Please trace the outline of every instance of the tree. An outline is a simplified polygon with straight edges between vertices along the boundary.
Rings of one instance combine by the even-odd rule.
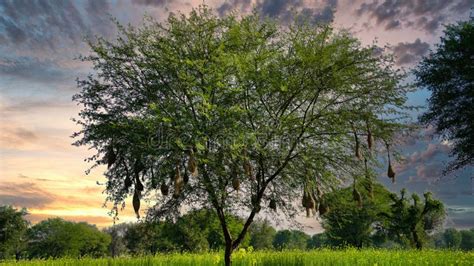
[[[274,238],[273,243],[274,248],[279,250],[290,249],[301,249],[303,250],[307,248],[307,245],[310,238],[310,236],[301,231],[297,230],[282,230],[277,232]]]
[[[273,240],[276,234],[276,231],[271,225],[267,219],[262,220],[264,221],[255,221],[252,225],[250,229],[250,245],[256,250],[264,250],[273,248]]]
[[[441,43],[437,45],[435,50],[422,60],[415,72],[418,85],[426,88],[431,92],[428,109],[421,117],[421,122],[434,125],[437,133],[446,139],[453,142],[453,148],[451,154],[456,159],[449,164],[446,170],[455,170],[474,164],[474,107],[474,70],[472,66],[472,59],[474,55],[474,16],[470,20],[447,26],[441,39]]]
[[[474,250],[474,229],[469,229],[471,230],[462,230],[460,231],[461,235],[461,239],[460,248],[464,250]]]
[[[84,256],[99,257],[107,255],[108,246],[110,242],[110,238],[107,234],[100,231],[94,226],[83,222],[77,223],[66,221],[59,218],[52,218],[34,225],[29,229],[28,236],[28,254],[30,258],[51,258],[70,257],[79,258]]]
[[[455,249],[459,248],[461,241],[461,233],[455,229],[453,228],[447,228],[443,234],[444,241],[447,248]]]
[[[374,241],[377,242],[377,238],[384,235],[383,225],[385,218],[381,214],[390,210],[390,193],[385,187],[364,178],[360,180],[352,186],[325,195],[326,200],[331,211],[324,215],[322,215],[323,223],[322,223],[328,243],[333,246],[344,246],[349,245],[359,248],[372,246]]]
[[[308,248],[310,249],[321,248],[325,247],[329,245],[327,238],[327,234],[325,233],[320,233],[318,234],[314,234],[308,242]]]
[[[386,227],[390,236],[401,243],[418,249],[422,249],[427,238],[428,233],[432,232],[441,226],[446,214],[443,205],[440,201],[433,199],[430,192],[424,193],[424,202],[420,203],[420,199],[417,194],[412,194],[412,199],[413,203],[411,204],[405,196],[406,192],[403,188],[400,198],[395,194],[391,195],[392,202],[390,214],[384,214],[387,218],[387,223]]]
[[[128,251],[124,237],[128,229],[129,224],[123,223],[121,224],[115,224],[112,226],[103,231],[110,235],[111,241],[108,248],[110,256],[114,257],[113,258],[122,256],[123,255],[127,254]]]
[[[272,21],[262,20],[255,14],[238,19],[234,16],[219,18],[206,7],[202,6],[187,16],[171,14],[165,24],[148,20],[141,29],[118,27],[121,34],[114,43],[101,38],[89,42],[93,54],[82,59],[92,63],[96,72],[77,84],[81,90],[73,99],[82,106],[78,123],[83,129],[75,133],[76,145],[88,145],[98,152],[88,159],[94,166],[108,164],[106,190],[115,210],[130,196],[138,216],[142,198],[150,197],[157,204],[148,210],[147,219],[174,218],[180,215],[181,206],[186,205],[198,208],[212,208],[217,215],[225,241],[225,263],[230,265],[232,252],[241,244],[257,214],[267,206],[269,211],[277,211],[290,217],[300,209],[291,202],[298,195],[305,194],[307,210],[312,208],[310,200],[316,185],[323,191],[335,186],[350,173],[362,171],[360,156],[369,154],[369,146],[358,141],[358,137],[369,135],[389,142],[394,132],[404,127],[397,118],[403,118],[407,87],[399,85],[401,75],[393,69],[393,60],[385,56],[375,56],[374,47],[362,47],[357,40],[344,31],[337,32],[328,25],[293,24],[290,29],[280,28]],[[229,231],[228,220],[235,213],[246,214],[243,228],[234,234]]]
[[[20,259],[21,252],[23,251],[26,243],[26,239],[25,235],[29,225],[28,221],[24,218],[27,213],[26,209],[17,210],[10,206],[0,206],[0,259],[9,259],[15,257],[17,260]]]

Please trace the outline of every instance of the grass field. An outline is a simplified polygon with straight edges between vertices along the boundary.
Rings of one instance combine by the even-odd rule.
[[[448,251],[433,250],[421,251],[367,250],[360,251],[352,249],[345,250],[323,250],[305,251],[263,252],[254,252],[238,251],[233,254],[233,265],[346,265],[350,266],[355,265],[474,265],[474,252]],[[223,257],[221,253],[205,253],[203,254],[173,254],[128,258],[76,259],[39,260],[16,262],[6,262],[0,263],[0,265],[13,265],[17,266],[26,265],[49,265],[53,266],[66,265],[160,265],[223,265]]]

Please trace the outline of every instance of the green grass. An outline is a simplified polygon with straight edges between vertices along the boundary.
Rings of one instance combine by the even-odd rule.
[[[364,250],[360,251],[353,249],[348,249],[344,250],[328,250],[268,252],[247,252],[243,250],[233,253],[233,265],[345,265],[349,266],[356,265],[470,265],[474,265],[474,252],[470,252],[439,250],[413,251],[414,250]],[[76,259],[38,260],[15,262],[6,262],[0,263],[0,265],[30,266],[39,265],[49,265],[53,266],[66,265],[118,265],[188,265],[192,266],[207,265],[223,265],[223,259],[222,253],[186,254],[177,254],[163,254],[152,256],[121,258],[112,259],[110,258],[92,259],[88,258],[78,260]]]

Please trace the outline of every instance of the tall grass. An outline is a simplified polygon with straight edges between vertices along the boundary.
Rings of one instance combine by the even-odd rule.
[[[247,252],[243,250],[238,251],[233,254],[233,265],[345,265],[350,266],[357,265],[446,265],[474,265],[474,252],[451,251],[445,250],[428,250],[424,251],[406,250],[373,250],[369,249],[360,251],[355,249],[334,250],[322,249],[323,250],[303,251],[284,251],[280,252],[270,251]],[[39,265],[37,266],[90,265],[104,266],[147,265],[187,265],[191,266],[210,265],[223,265],[223,253],[204,253],[200,254],[178,253],[172,254],[160,254],[153,256],[93,259],[89,258],[77,259],[60,259],[38,260],[14,262],[6,262],[0,263],[0,265],[31,266]]]

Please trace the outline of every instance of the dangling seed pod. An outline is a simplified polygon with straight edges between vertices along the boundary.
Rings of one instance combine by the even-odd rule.
[[[167,196],[169,193],[169,186],[164,182],[163,181],[160,187],[160,190],[163,196]]]
[[[373,138],[370,128],[368,120],[367,123],[367,139],[368,149],[371,150],[372,150],[373,144]]]
[[[354,185],[353,192],[353,196],[354,202],[355,200],[358,204],[358,207],[362,207],[362,197],[360,193]]]
[[[116,155],[112,146],[109,146],[107,152],[105,156],[107,161],[107,167],[109,168],[115,163],[117,159],[117,155]]]
[[[194,155],[194,153],[191,149],[188,163],[188,169],[191,174],[192,177],[196,177],[198,174],[197,162]]]
[[[304,193],[302,199],[302,207],[307,208],[307,195],[308,194]]]
[[[235,189],[233,190],[239,191],[240,189],[240,180],[236,177],[234,177],[232,181],[232,187]]]
[[[269,203],[269,208],[273,210],[274,211],[278,210],[277,209],[277,204],[275,199],[271,199]]]
[[[140,197],[138,189],[137,191],[136,189],[133,196],[133,200],[132,201],[134,210],[137,216],[137,218],[140,218],[139,210],[140,208]]]
[[[179,163],[177,163],[176,168],[174,180],[174,184],[175,188],[173,196],[174,198],[178,198],[180,196],[183,186],[183,180],[180,171],[179,167]]]

